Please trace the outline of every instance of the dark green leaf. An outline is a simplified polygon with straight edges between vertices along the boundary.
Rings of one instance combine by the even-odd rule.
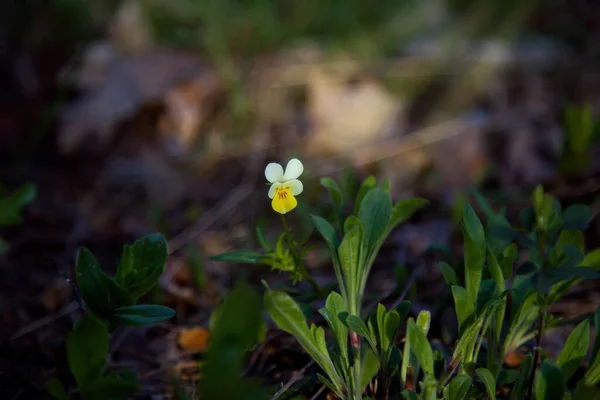
[[[573,330],[567,339],[563,348],[556,361],[556,362],[562,369],[566,379],[568,380],[582,363],[588,351],[590,340],[590,325],[589,320],[584,320]]]
[[[520,213],[520,222],[522,230],[526,232],[530,232],[533,230],[535,221],[535,212],[533,208],[529,207],[522,209]]]
[[[364,180],[357,194],[354,211],[354,215],[358,215],[362,201],[369,191],[375,188],[377,183],[375,176],[370,176]]]
[[[173,309],[159,305],[135,305],[131,306],[117,308],[110,322],[120,325],[130,325],[135,326],[156,324],[170,319],[175,315],[175,311]]]
[[[455,304],[455,311],[457,316],[459,327],[459,332],[462,334],[467,326],[472,317],[475,313],[475,305],[474,301],[470,298],[469,294],[463,287],[456,285],[451,287],[452,292]]]
[[[104,400],[108,399],[115,400],[125,400],[130,398],[133,394],[137,392],[140,388],[137,382],[137,376],[133,371],[125,370],[114,371],[94,382],[81,388],[82,397],[87,400]]]
[[[341,381],[330,358],[324,343],[318,343],[313,333],[308,326],[304,315],[298,305],[291,296],[284,292],[270,290],[265,293],[264,301],[266,309],[278,328],[293,335],[307,352],[327,374],[340,393]]]
[[[567,229],[582,230],[586,228],[588,223],[592,219],[593,215],[589,207],[580,204],[576,204],[567,208],[564,212],[562,216],[563,222],[563,229]]]
[[[0,226],[8,226],[17,225],[22,224],[21,209],[35,200],[36,194],[36,187],[32,184],[26,184],[18,189],[8,196],[0,199]]]
[[[76,270],[76,279],[83,299],[89,310],[96,315],[103,318],[109,318],[112,314],[114,309],[125,306],[134,305],[134,300],[114,279],[103,272],[93,254],[87,249],[83,247],[78,251]]]
[[[332,225],[326,220],[321,217],[314,215],[310,215],[317,229],[328,244],[332,250],[336,250],[339,246],[340,242],[339,238]]]
[[[49,380],[45,383],[45,388],[48,393],[58,400],[69,400],[69,396],[65,389],[63,384],[58,379],[54,378]]]
[[[341,295],[334,291],[332,291],[327,298],[326,301],[325,307],[319,310],[334,333],[335,336],[339,354],[347,361],[347,351],[348,329],[344,323],[340,319],[339,315],[342,313],[347,313],[347,305]]]
[[[516,271],[517,275],[527,275],[538,272],[539,271],[539,267],[534,263],[530,261],[526,261],[526,262],[522,264],[518,267]]]
[[[249,351],[256,343],[263,325],[263,308],[260,295],[253,289],[246,285],[238,285],[225,298],[214,321],[214,327],[211,333],[211,342],[208,349],[202,371],[203,376],[199,384],[199,397],[209,399],[238,399],[242,400],[265,399],[266,397],[263,391],[255,380],[241,377],[245,357]]]
[[[465,280],[466,288],[471,299],[476,299],[478,294],[481,281],[485,259],[485,249],[483,254],[480,249],[470,235],[465,232],[464,237],[465,268]]]
[[[153,233],[135,241],[133,245],[125,245],[120,263],[116,273],[116,281],[135,299],[139,298],[155,286],[163,272],[168,253],[167,248],[167,240],[161,233]]]
[[[519,368],[519,375],[518,379],[511,392],[511,400],[518,400],[525,399],[528,391],[531,372],[533,365],[533,357],[531,353],[528,353],[523,359]]]
[[[365,244],[367,252],[371,252],[374,247],[376,247],[380,240],[384,240],[383,236],[386,231],[390,220],[392,209],[392,204],[390,194],[379,188],[375,188],[368,192],[361,204],[359,211],[358,216],[363,228],[363,243]]]
[[[484,228],[480,220],[475,212],[471,206],[467,203],[465,203],[463,209],[463,222],[465,229],[466,233],[470,236],[481,253],[485,253],[486,248]]]
[[[600,269],[600,247],[599,249],[595,249],[589,252],[585,255],[584,259],[581,264],[581,266],[590,267],[594,268],[595,269]]]
[[[67,344],[67,355],[70,368],[79,386],[81,387],[94,382],[101,377],[105,369],[108,350],[109,337],[107,327],[101,322],[91,315],[86,313],[76,325],[68,337]]]
[[[418,325],[411,321],[409,321],[407,325],[407,335],[410,339],[411,347],[414,353],[422,367],[424,372],[430,376],[434,376],[433,361],[433,353],[431,347],[423,330]]]
[[[342,206],[343,202],[343,198],[342,193],[339,187],[335,181],[328,177],[323,177],[320,181],[321,186],[327,189],[334,203],[336,210],[340,210]]]
[[[363,390],[368,384],[375,376],[379,370],[380,366],[380,362],[377,353],[367,346],[363,346],[361,349],[361,356],[360,360],[361,364],[361,373],[360,386]]]
[[[395,308],[398,313],[402,322],[408,315],[410,311],[411,306],[411,302],[409,301],[403,301]]]
[[[233,263],[242,264],[262,264],[266,257],[264,254],[252,251],[234,251],[211,257],[210,260],[215,261],[229,262]]]
[[[447,398],[447,400],[464,400],[470,388],[471,384],[470,378],[466,375],[457,375],[450,383],[447,387],[444,398]]]
[[[499,294],[498,286],[496,282],[492,280],[487,279],[482,282],[477,298],[476,305],[476,311],[477,315],[481,315],[482,310],[492,301],[496,300],[498,298]]]
[[[492,373],[487,369],[483,368],[480,368],[475,371],[477,375],[485,385],[488,396],[491,400],[496,400],[496,382],[494,377]]]
[[[267,239],[265,237],[260,226],[258,224],[256,227],[256,231],[257,237],[261,246],[265,252],[269,253],[273,251],[273,250]]]
[[[411,391],[407,389],[406,389],[401,392],[404,399],[405,400],[420,400],[420,397],[413,391]]]
[[[442,274],[447,285],[451,287],[451,286],[458,285],[460,283],[457,275],[453,268],[448,264],[442,261],[439,264]]]
[[[536,400],[562,400],[566,387],[566,380],[561,368],[551,360],[547,359],[542,362],[540,369],[536,375],[535,382],[535,396]]]
[[[401,200],[394,204],[392,211],[391,216],[388,227],[390,231],[400,224],[407,220],[418,211],[422,208],[426,206],[430,203],[428,200],[420,198],[410,198],[408,199]]]
[[[345,285],[348,295],[348,305],[350,313],[357,313],[358,307],[358,296],[361,274],[360,268],[361,254],[360,255],[363,232],[359,220],[352,216],[348,218],[346,225],[349,225],[348,221],[355,221],[356,225],[348,231],[346,233],[338,249],[338,256],[342,269],[345,281]]]

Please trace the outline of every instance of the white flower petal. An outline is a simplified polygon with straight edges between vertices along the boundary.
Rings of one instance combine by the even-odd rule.
[[[304,170],[303,165],[298,159],[294,158],[294,159],[290,160],[287,165],[285,171],[283,175],[283,179],[286,181],[296,179],[302,174],[303,170]]]
[[[268,192],[268,197],[272,199],[273,198],[275,194],[277,189],[281,186],[281,184],[276,182],[271,185]]]
[[[265,176],[267,180],[271,183],[284,180],[283,179],[284,172],[281,165],[277,163],[270,163],[266,166],[265,171]]]
[[[286,181],[285,186],[289,187],[292,195],[296,196],[302,193],[303,191],[303,185],[301,181],[296,179],[292,179],[294,180]]]

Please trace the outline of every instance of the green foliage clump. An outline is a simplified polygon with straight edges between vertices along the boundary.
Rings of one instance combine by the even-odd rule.
[[[139,299],[156,285],[163,271],[167,256],[167,242],[163,235],[156,233],[145,236],[130,246],[125,245],[115,277],[104,272],[91,252],[85,248],[80,248],[77,256],[76,279],[85,312],[81,320],[76,323],[66,342],[66,349],[68,364],[77,385],[78,397],[84,400],[113,400],[126,399],[139,390],[136,372],[129,370],[119,370],[107,371],[107,360],[109,348],[109,333],[121,326],[137,326],[154,324],[174,317],[175,311],[167,307],[153,304],[136,304]],[[63,400],[70,398],[64,384],[56,378],[46,383],[47,391],[57,399]]]

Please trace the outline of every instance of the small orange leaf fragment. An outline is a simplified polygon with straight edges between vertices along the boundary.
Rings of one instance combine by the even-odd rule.
[[[200,327],[195,327],[182,330],[179,334],[178,340],[178,344],[185,350],[191,352],[201,352],[205,350],[207,346],[210,339],[210,333],[207,329]]]

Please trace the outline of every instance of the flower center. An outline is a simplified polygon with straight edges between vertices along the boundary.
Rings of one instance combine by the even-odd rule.
[[[290,194],[289,192],[289,188],[287,187],[282,187],[284,188],[277,189],[276,195],[279,200],[283,200],[287,199],[288,195]]]

